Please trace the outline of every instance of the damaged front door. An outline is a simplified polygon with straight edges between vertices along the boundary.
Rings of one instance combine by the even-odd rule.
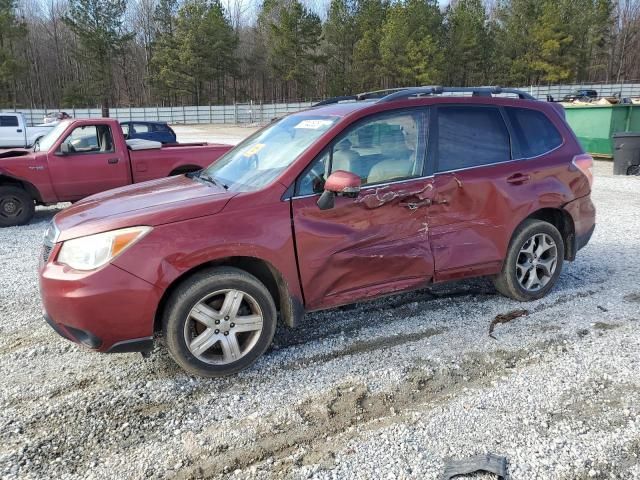
[[[423,176],[425,144],[425,111],[411,110],[373,117],[349,129],[313,162],[297,183],[297,196],[292,199],[292,213],[300,273],[307,309],[315,309],[339,305],[374,296],[418,287],[429,282],[433,274],[433,261],[429,241],[428,209],[433,193],[433,180]],[[316,204],[324,182],[330,171],[345,170],[360,175],[363,185],[358,198],[337,197],[333,208],[322,211]]]

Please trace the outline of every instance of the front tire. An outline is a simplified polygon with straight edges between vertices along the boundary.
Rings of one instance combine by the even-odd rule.
[[[35,203],[33,198],[23,189],[19,187],[11,185],[0,186],[0,227],[5,227],[21,225],[28,223],[34,215],[35,209]]]
[[[562,270],[565,249],[563,239],[557,228],[550,223],[534,219],[526,219],[516,230],[511,240],[501,273],[493,279],[495,287],[501,294],[519,301],[531,301],[544,297],[554,286]]]
[[[220,377],[234,374],[252,365],[270,346],[275,332],[277,315],[274,302],[266,287],[255,277],[244,271],[233,267],[217,267],[198,272],[180,285],[168,300],[163,320],[163,331],[170,354],[176,362],[189,373],[207,377]]]

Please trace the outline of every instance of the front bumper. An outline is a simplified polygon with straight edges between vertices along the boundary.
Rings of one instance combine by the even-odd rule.
[[[157,287],[113,265],[107,265],[97,270],[89,272],[80,272],[49,261],[41,267],[39,279],[41,296],[44,309],[45,320],[61,336],[96,351],[105,352],[120,352],[147,351],[152,348],[155,315],[162,293]]]

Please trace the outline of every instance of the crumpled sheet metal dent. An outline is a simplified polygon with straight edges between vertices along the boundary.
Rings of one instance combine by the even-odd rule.
[[[422,200],[429,198],[430,193],[433,189],[433,183],[428,183],[424,187],[408,190],[393,190],[386,186],[377,188],[372,193],[368,193],[356,199],[354,203],[364,205],[370,209],[377,208],[396,200],[401,200],[413,197]]]

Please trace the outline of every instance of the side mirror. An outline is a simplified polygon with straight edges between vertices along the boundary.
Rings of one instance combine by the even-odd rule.
[[[70,152],[70,148],[68,143],[65,142],[60,145],[60,155],[64,156],[69,154]]]
[[[337,170],[330,175],[327,179],[324,186],[324,191],[317,203],[318,207],[322,210],[330,209],[334,207],[336,195],[352,198],[356,198],[360,192],[361,180],[359,176],[353,173],[342,170]]]

